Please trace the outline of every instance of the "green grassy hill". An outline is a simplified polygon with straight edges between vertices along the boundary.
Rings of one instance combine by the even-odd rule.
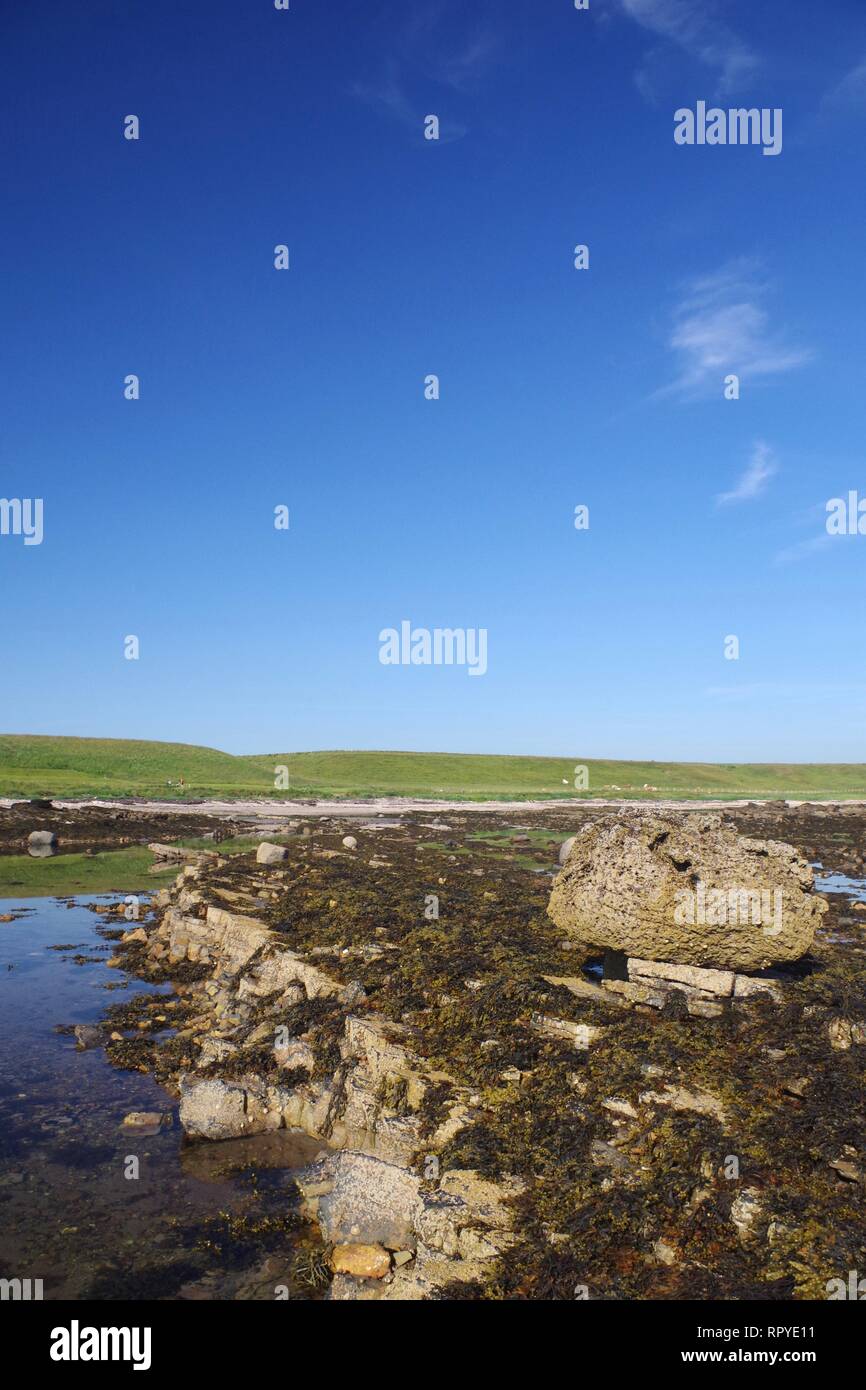
[[[589,770],[588,796],[654,799],[658,797],[705,798],[866,798],[866,765],[776,764],[708,764],[615,761],[435,753],[340,751],[236,756],[213,749],[185,744],[2,734],[0,738],[0,797],[156,797],[164,799],[279,797],[356,797],[390,795],[453,799],[522,799],[574,797],[574,765],[582,760]],[[289,767],[289,791],[274,792],[275,768]]]
[[[256,760],[240,759],[217,750],[191,745],[144,741],[17,735],[4,735],[0,737],[0,795],[55,796],[123,796],[138,795],[168,797],[180,795],[180,788],[167,786],[183,778],[190,796],[216,792],[237,796],[263,794],[274,781],[252,765]]]

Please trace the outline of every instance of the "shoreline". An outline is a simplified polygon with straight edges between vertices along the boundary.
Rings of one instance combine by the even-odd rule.
[[[866,798],[811,799],[762,798],[700,799],[551,798],[542,800],[467,800],[413,798],[400,796],[365,799],[333,798],[301,801],[237,800],[166,801],[137,798],[117,800],[98,798],[50,798],[52,806],[60,810],[93,809],[147,810],[159,814],[190,814],[227,818],[253,816],[275,819],[306,816],[367,817],[424,812],[449,812],[502,813],[594,810],[603,809],[678,811],[741,809],[751,806],[761,807],[784,806],[792,809],[807,806],[828,810],[866,806]],[[0,811],[30,804],[27,798],[0,798]]]

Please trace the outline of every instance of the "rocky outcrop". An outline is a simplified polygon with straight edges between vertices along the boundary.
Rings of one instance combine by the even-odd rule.
[[[417,1242],[415,1223],[420,1206],[421,1179],[409,1169],[360,1152],[345,1150],[332,1154],[299,1176],[298,1185],[304,1199],[306,1213],[317,1220],[324,1239],[331,1244],[353,1242],[381,1245],[390,1250],[415,1249]]]
[[[297,1179],[307,1214],[318,1221],[324,1238],[338,1250],[349,1245],[390,1252],[391,1278],[377,1296],[393,1299],[416,1299],[429,1297],[445,1284],[483,1278],[491,1262],[504,1253],[513,1241],[511,1202],[523,1190],[520,1182],[491,1183],[470,1169],[445,1172],[437,1188],[424,1184],[414,1172],[358,1152],[343,1151],[320,1161]],[[357,1297],[357,1291],[336,1282],[331,1297]]]
[[[183,1075],[180,1085],[180,1121],[185,1133],[194,1138],[217,1140],[235,1138],[282,1128],[284,1124],[284,1108],[290,1094],[253,1078],[246,1078],[240,1084],[217,1079],[202,1079]]]
[[[798,959],[808,950],[827,904],[814,893],[811,866],[788,844],[742,837],[718,816],[686,815],[681,817],[649,815],[626,820],[601,819],[578,835],[552,890],[548,912],[557,926],[585,945],[622,952],[633,958],[732,971],[756,971],[775,963]]]
[[[318,1222],[323,1239],[332,1249],[330,1298],[427,1299],[448,1282],[480,1279],[512,1240],[509,1198],[519,1190],[515,1183],[487,1183],[471,1170],[445,1172],[439,1181],[436,1152],[478,1113],[468,1090],[452,1083],[452,1095],[432,1133],[422,1130],[421,1108],[430,1087],[446,1080],[413,1052],[414,1028],[366,1011],[364,989],[333,978],[322,965],[328,951],[298,953],[262,919],[218,905],[227,898],[244,905],[258,901],[253,895],[227,890],[214,866],[185,866],[172,887],[154,897],[161,917],[146,930],[146,955],[168,972],[184,963],[208,968],[188,989],[199,1013],[187,1030],[193,1064],[177,1076],[181,1124],[189,1140],[218,1141],[293,1128],[320,1140],[331,1150],[298,1178],[305,1216]],[[286,1037],[285,1018],[321,1000],[343,1017],[337,1056],[323,1069],[310,1032]],[[246,1071],[236,1063],[244,1048],[269,1043],[272,1065]],[[573,1025],[572,1046],[585,1047],[596,1030]]]

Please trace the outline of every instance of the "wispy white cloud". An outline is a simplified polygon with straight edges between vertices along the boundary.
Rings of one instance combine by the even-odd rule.
[[[379,108],[404,124],[419,127],[423,113],[410,102],[397,76],[397,64],[392,62],[387,65],[384,75],[375,82],[367,83],[356,82],[352,88],[353,95],[367,104]]]
[[[450,108],[454,101],[469,94],[480,85],[490,68],[500,56],[501,37],[485,26],[466,28],[461,11],[457,16],[457,25],[463,32],[457,37],[443,34],[446,24],[453,30],[454,16],[447,5],[431,4],[408,14],[406,20],[392,35],[380,74],[352,85],[354,96],[408,127],[419,130],[426,115],[436,113],[440,120],[440,143],[461,139],[468,129]],[[451,96],[442,106],[442,87],[449,89]]]
[[[779,565],[791,564],[810,558],[826,549],[832,540],[837,539],[825,531],[820,534],[796,543],[779,551],[774,557],[774,564]]]
[[[849,109],[866,103],[866,59],[863,60],[853,68],[825,94],[822,104],[825,110]]]
[[[749,463],[732,490],[717,495],[716,500],[717,505],[725,505],[752,500],[764,493],[769,479],[779,470],[772,448],[762,441],[757,441],[754,445]]]
[[[499,56],[500,38],[489,30],[479,30],[472,35],[460,46],[449,54],[444,54],[433,61],[432,70],[436,79],[460,92],[468,91],[476,86]]]
[[[398,74],[398,65],[391,63],[382,78],[372,83],[355,83],[352,88],[353,95],[366,104],[393,118],[420,137],[424,120],[431,112],[429,104],[424,106],[407,94],[406,87]],[[446,144],[461,139],[467,132],[468,126],[443,112],[440,116],[440,131],[438,144]],[[440,114],[435,106],[432,114]]]
[[[721,16],[716,0],[618,0],[623,12],[647,31],[675,46],[697,61],[716,72],[719,92],[734,90],[742,85],[760,65],[757,55],[731,28]],[[649,95],[652,87],[652,72],[658,56],[658,50],[651,50],[635,77],[644,95]]]
[[[769,328],[769,314],[760,302],[766,293],[766,286],[759,278],[755,261],[739,260],[730,263],[711,275],[688,282],[674,311],[670,345],[682,360],[677,380],[655,394],[697,394],[711,384],[720,390],[724,376],[733,372],[741,379],[782,373],[803,365],[813,356],[811,350],[791,346]]]

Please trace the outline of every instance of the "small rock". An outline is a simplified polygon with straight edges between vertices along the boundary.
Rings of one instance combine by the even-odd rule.
[[[144,1137],[157,1134],[170,1116],[165,1116],[160,1112],[129,1112],[122,1121],[122,1128],[133,1130]]]
[[[323,1239],[330,1244],[366,1244],[401,1250],[414,1248],[416,1241],[414,1221],[419,1201],[420,1179],[416,1173],[381,1159],[355,1151],[342,1150],[333,1154],[295,1177],[302,1196],[306,1199],[314,1192],[319,1196],[317,1218]]]
[[[594,1140],[591,1145],[590,1153],[592,1162],[598,1165],[621,1171],[627,1170],[631,1165],[628,1158],[612,1145],[602,1140]]]
[[[614,1114],[632,1119],[636,1119],[638,1115],[636,1108],[626,1099],[615,1097],[611,1097],[606,1099],[602,1102],[603,1108]]]
[[[520,1085],[524,1077],[530,1074],[512,1066],[507,1068],[500,1073],[500,1079],[507,1083]]]
[[[342,840],[343,847],[352,851],[357,850],[357,839],[351,835],[347,835]]]
[[[81,1050],[85,1050],[99,1046],[103,1040],[102,1032],[96,1027],[89,1025],[76,1025],[74,1028],[74,1034],[77,1045]]]
[[[331,1269],[336,1274],[347,1274],[357,1277],[377,1279],[384,1278],[390,1271],[390,1255],[380,1244],[341,1244],[334,1247],[331,1258]]]
[[[803,1099],[810,1084],[810,1079],[807,1075],[803,1077],[795,1078],[785,1081],[782,1086],[783,1092],[796,1098]]]
[[[772,1247],[793,1233],[793,1228],[789,1225],[782,1221],[777,1220],[773,1220],[768,1224],[767,1235],[768,1244]]]
[[[830,1021],[828,1028],[828,1033],[831,1045],[835,1050],[849,1050],[852,1045],[859,1045],[866,1042],[866,1029],[862,1023],[853,1023],[844,1017],[838,1017]]]
[[[754,1226],[761,1216],[763,1211],[763,1205],[760,1194],[756,1189],[746,1188],[736,1197],[731,1206],[731,1219],[743,1241],[751,1235]]]
[[[863,1169],[851,1158],[843,1157],[830,1161],[829,1165],[843,1180],[858,1184],[862,1183],[864,1179]]]
[[[311,1046],[301,1039],[292,1039],[283,1047],[274,1047],[274,1058],[280,1066],[290,1070],[304,1070],[310,1073],[314,1070],[316,1058]]]
[[[670,1266],[676,1262],[678,1253],[676,1247],[662,1238],[654,1242],[652,1249],[657,1260],[666,1265]]]
[[[631,1004],[648,1006],[657,1009],[663,1008],[669,996],[665,990],[653,988],[648,984],[632,981],[624,981],[612,979],[604,979],[601,983],[601,990],[620,998]]]
[[[722,1016],[725,1012],[725,1004],[720,1001],[689,997],[687,1001],[687,1011],[692,1016],[710,1018]]]
[[[262,842],[258,847],[256,855],[256,861],[260,864],[269,865],[282,862],[286,860],[288,856],[288,851],[286,847],[267,842]]]
[[[226,1040],[208,1036],[202,1043],[198,1059],[198,1067],[206,1067],[215,1062],[222,1062],[237,1051],[237,1046]]]
[[[530,1017],[531,1028],[542,1036],[553,1041],[565,1042],[579,1050],[587,1050],[591,1044],[604,1035],[605,1029],[599,1026],[554,1018],[535,1013]]]
[[[639,1099],[641,1104],[652,1104],[669,1106],[677,1111],[691,1111],[695,1113],[710,1115],[724,1125],[727,1119],[721,1100],[711,1094],[703,1091],[690,1091],[679,1085],[666,1084],[663,1092],[650,1091],[641,1093]]]

